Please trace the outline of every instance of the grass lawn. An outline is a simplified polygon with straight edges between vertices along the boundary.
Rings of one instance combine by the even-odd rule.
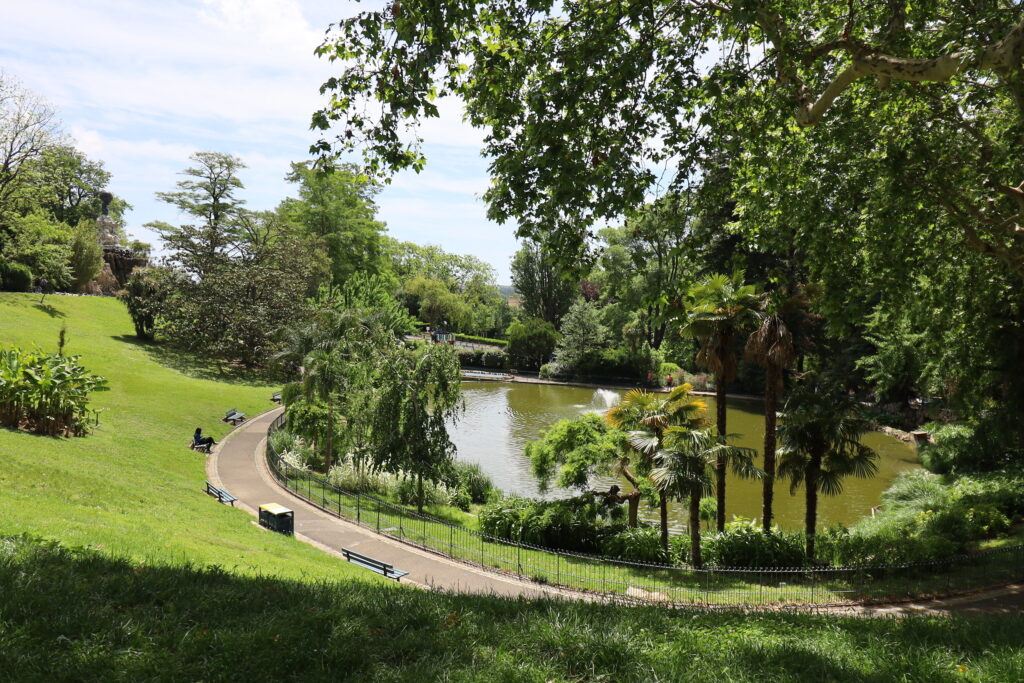
[[[111,389],[95,396],[94,406],[103,409],[100,429],[85,438],[54,440],[0,429],[0,680],[283,679],[546,681],[915,680],[1024,680],[1024,617],[867,619],[805,614],[690,611],[453,595],[402,588],[290,539],[257,529],[246,513],[219,504],[202,493],[204,457],[184,447],[197,424],[219,439],[228,429],[218,418],[230,407],[251,415],[270,407],[271,387],[135,341],[127,314],[116,300],[81,297],[49,297],[42,307],[33,296],[0,294],[0,343],[55,349],[60,325],[68,325],[69,347],[90,370],[108,377]]]
[[[0,344],[56,350],[60,326],[68,327],[65,353],[77,355],[90,371],[107,377],[110,391],[95,393],[90,406],[100,409],[100,426],[86,438],[58,439],[0,429],[0,534],[34,533],[73,545],[98,547],[118,556],[204,565],[215,564],[236,572],[324,578],[371,575],[299,542],[258,529],[246,512],[221,505],[203,492],[205,457],[185,447],[197,425],[219,440],[231,428],[219,420],[230,407],[252,416],[274,406],[269,400],[274,387],[194,362],[186,355],[139,343],[123,304],[111,298],[48,296],[42,306],[38,296],[4,293],[0,295]]]
[[[873,619],[802,614],[685,611],[451,595],[384,587],[361,582],[294,581],[172,566],[132,564],[92,551],[71,551],[25,539],[0,539],[0,670],[18,679],[75,680],[291,680],[614,681],[919,681],[931,683],[965,680],[1015,681],[1024,679],[1021,618],[935,618]]]

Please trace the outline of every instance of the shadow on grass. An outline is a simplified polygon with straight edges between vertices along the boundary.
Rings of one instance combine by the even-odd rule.
[[[0,539],[0,671],[15,672],[20,679],[133,680],[144,678],[293,680],[343,677],[350,680],[556,680],[592,678],[615,680],[751,680],[944,680],[957,672],[949,662],[968,661],[974,676],[1013,679],[1024,666],[1019,650],[1021,617],[966,619],[861,619],[809,615],[687,611],[437,593],[371,582],[305,582],[233,575],[219,568],[133,564],[89,550],[72,550],[27,536]]]
[[[43,312],[52,318],[62,318],[66,317],[66,314],[53,306],[42,302],[33,304],[33,308],[34,308]]]
[[[253,386],[263,386],[280,381],[278,373],[262,368],[247,368],[243,366],[219,361],[205,357],[197,352],[176,348],[164,343],[144,340],[132,335],[112,335],[112,339],[119,342],[132,345],[144,350],[154,362],[167,368],[172,369],[192,378]]]

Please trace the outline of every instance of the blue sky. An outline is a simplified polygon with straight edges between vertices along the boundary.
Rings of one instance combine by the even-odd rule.
[[[171,190],[193,151],[210,150],[235,154],[249,166],[242,174],[249,208],[270,209],[293,190],[283,179],[290,161],[306,160],[313,134],[308,131],[310,115],[322,102],[317,87],[333,72],[330,65],[312,55],[329,23],[376,3],[333,2],[325,0],[33,0],[0,0],[0,67],[53,104],[78,147],[114,174],[110,189],[135,207],[127,216],[127,231],[143,240],[155,242],[155,236],[141,225],[152,220],[183,221],[174,209],[155,200],[153,192]],[[461,109],[457,102],[442,103],[442,119],[429,122],[422,130],[429,162],[423,174],[401,173],[378,197],[381,217],[393,237],[414,242],[437,244],[452,252],[474,254],[495,266],[499,283],[510,283],[509,261],[517,246],[513,226],[488,222],[480,196],[488,185],[486,161],[479,156],[482,134],[461,121]]]

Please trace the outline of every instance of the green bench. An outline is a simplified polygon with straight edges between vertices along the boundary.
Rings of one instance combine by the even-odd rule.
[[[229,423],[233,426],[240,424],[246,420],[246,416],[238,412],[233,408],[226,413],[222,421]]]
[[[392,579],[398,581],[410,572],[396,569],[391,565],[343,547],[342,551],[345,558],[351,563],[358,565]]]
[[[220,503],[225,503],[233,505],[237,498],[224,489],[218,487],[207,481],[206,484],[206,493],[218,499]]]

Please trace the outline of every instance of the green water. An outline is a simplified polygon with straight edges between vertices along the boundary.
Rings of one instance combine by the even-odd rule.
[[[498,487],[505,491],[532,496],[540,495],[528,460],[523,454],[525,444],[537,438],[543,430],[559,419],[578,416],[586,411],[605,410],[620,392],[561,386],[480,381],[463,383],[466,410],[462,418],[450,431],[461,461],[478,462]],[[834,498],[819,498],[819,524],[841,523],[852,524],[880,502],[880,494],[897,474],[919,467],[914,447],[879,433],[870,433],[864,442],[879,453],[877,476],[867,480],[850,478],[845,481],[843,494]],[[734,443],[761,451],[763,444],[763,416],[761,404],[755,401],[730,401],[728,415],[728,432],[741,435]],[[729,477],[727,498],[727,514],[759,519],[761,510],[761,483]],[[776,485],[775,512],[777,523],[785,529],[802,529],[804,510],[802,490],[790,496],[788,483],[781,482]],[[685,522],[685,508],[675,503],[670,512],[673,527],[678,531]],[[714,398],[705,396],[710,419],[714,414]],[[648,509],[643,516],[653,521],[657,519],[657,510]],[[565,495],[569,492],[556,491],[548,495]]]

